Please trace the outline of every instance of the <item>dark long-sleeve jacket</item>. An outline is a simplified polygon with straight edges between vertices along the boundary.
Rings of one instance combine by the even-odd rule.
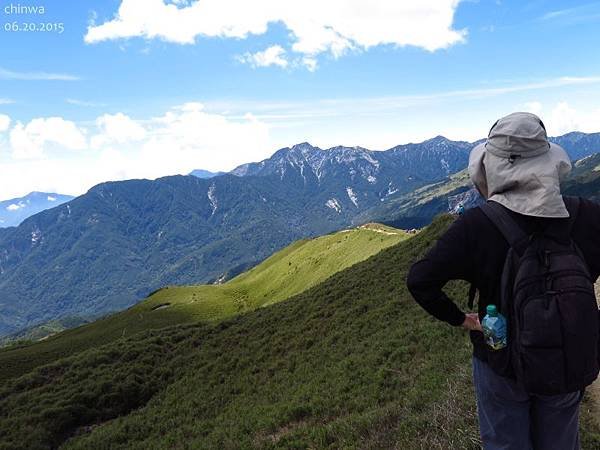
[[[472,208],[455,220],[423,259],[412,265],[407,278],[408,289],[419,304],[429,313],[438,319],[458,327],[464,322],[465,313],[441,290],[449,280],[460,279],[474,284],[479,291],[478,311],[481,320],[488,304],[499,304],[500,296],[500,278],[504,262],[509,246],[500,232],[479,208]],[[600,274],[600,204],[581,198],[579,213],[572,228],[572,237],[581,250],[595,281]],[[511,212],[517,223],[529,234],[546,225],[547,221],[564,219],[552,219],[532,217]],[[486,361],[486,352],[482,332],[471,331],[470,336],[474,346],[474,356]]]

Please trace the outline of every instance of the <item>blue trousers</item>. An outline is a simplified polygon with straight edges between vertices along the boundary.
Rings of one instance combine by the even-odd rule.
[[[484,450],[579,450],[579,408],[582,396],[581,392],[553,396],[529,395],[513,380],[498,375],[484,362],[473,356],[473,377],[476,393],[481,438]]]

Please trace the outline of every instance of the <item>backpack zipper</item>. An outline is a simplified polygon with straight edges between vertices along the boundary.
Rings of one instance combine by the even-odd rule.
[[[537,275],[533,277],[529,277],[525,279],[520,281],[515,287],[514,291],[515,291],[524,287],[538,282],[549,277],[550,277],[556,280],[567,276],[576,275],[581,276],[591,282],[591,278],[584,272],[580,270],[561,270],[559,271],[551,271],[541,275]],[[553,277],[556,274],[560,274],[560,276]]]

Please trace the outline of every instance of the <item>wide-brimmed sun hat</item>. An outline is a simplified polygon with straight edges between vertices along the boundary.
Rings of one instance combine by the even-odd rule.
[[[571,171],[571,161],[562,147],[548,141],[545,126],[539,117],[531,113],[517,112],[499,119],[492,127],[486,141],[476,146],[470,153],[468,168],[471,180],[478,190],[486,199],[498,202],[515,212],[531,216],[560,218],[569,216],[560,192],[560,181]]]

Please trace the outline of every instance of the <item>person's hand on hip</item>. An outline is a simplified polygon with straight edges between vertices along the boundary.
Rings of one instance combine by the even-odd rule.
[[[461,326],[466,329],[472,331],[483,331],[479,318],[478,314],[476,313],[470,313],[466,314],[465,319]]]

